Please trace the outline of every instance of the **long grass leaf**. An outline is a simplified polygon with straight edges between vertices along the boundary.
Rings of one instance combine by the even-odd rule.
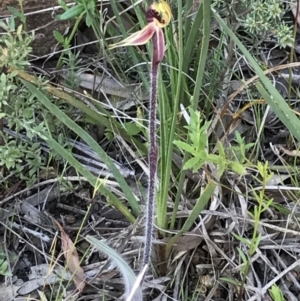
[[[185,222],[183,226],[179,232],[173,237],[170,240],[167,245],[166,249],[166,253],[169,254],[173,245],[180,236],[190,229],[194,222],[199,216],[201,212],[205,207],[210,199],[217,185],[215,182],[210,182],[206,187],[199,198],[191,213]]]
[[[200,6],[195,20],[196,24],[200,24],[203,17],[203,37],[202,42],[198,64],[197,70],[197,74],[192,99],[191,97],[192,107],[196,110],[197,108],[204,74],[209,44],[210,34],[211,12],[211,0],[205,0]],[[186,171],[182,170],[180,175],[173,213],[171,219],[170,229],[174,228],[177,211],[179,203],[182,193],[183,184],[185,179]],[[189,153],[185,152],[183,160],[183,166],[189,158]],[[187,46],[185,50],[190,55],[192,49]],[[197,33],[196,28],[193,27],[193,35]],[[190,138],[188,138],[188,144]]]
[[[135,283],[137,280],[137,278],[133,271],[127,263],[122,257],[120,254],[119,254],[113,249],[105,243],[89,235],[86,238],[87,241],[93,245],[100,251],[107,255],[109,259],[113,261],[120,271],[124,280],[125,288],[125,297],[129,296],[131,291],[134,287]],[[138,289],[135,294],[133,298],[130,300],[139,301],[143,300],[142,293],[141,289]]]
[[[45,136],[45,134],[41,135],[41,134],[37,132],[41,139],[47,142],[50,148],[56,151],[62,157],[82,175],[83,175],[92,186],[97,188],[100,193],[105,196],[108,201],[114,206],[132,223],[136,220],[128,209],[110,190],[105,187],[105,180],[103,180],[103,184],[99,184],[99,179],[96,177],[88,170],[76,159],[74,157],[71,152],[62,147],[59,143],[50,136]]]
[[[284,99],[273,85],[270,80],[266,77],[259,65],[246,48],[237,37],[214,10],[214,16],[221,27],[230,37],[236,44],[240,49],[258,76],[260,80],[269,94],[268,98],[266,94],[263,91],[266,100],[272,109],[277,115],[282,122],[289,130],[294,137],[300,142],[300,122],[296,115],[293,112]],[[262,86],[258,85],[262,92]]]
[[[174,134],[178,123],[177,116],[181,92],[182,80],[183,51],[183,35],[182,12],[182,0],[177,1],[178,7],[178,60],[176,53],[176,59],[174,53],[172,53],[172,48],[167,52],[171,55],[168,58],[172,57],[171,62],[175,65],[177,60],[178,62],[178,70],[174,71],[174,70],[171,71],[172,77],[172,95],[175,95],[174,103],[172,104],[173,108],[172,115],[166,111],[165,98],[160,98],[161,120],[169,119],[169,115],[172,123],[164,122],[161,123],[161,131],[162,135],[160,147],[160,153],[162,158],[161,162],[163,162],[160,167],[161,177],[161,188],[157,203],[157,223],[159,228],[166,229],[168,222],[166,218],[168,194],[169,193],[170,175],[172,168],[172,159]]]
[[[114,176],[118,182],[126,197],[133,211],[136,216],[141,212],[139,206],[139,205],[130,188],[121,174],[112,161],[105,152],[93,138],[83,129],[79,126],[70,118],[54,104],[42,93],[35,86],[28,82],[21,80],[24,84],[32,94],[36,96],[39,101],[55,116],[69,128],[73,131],[80,137],[93,149],[112,172]]]
[[[138,148],[141,153],[145,154],[147,151],[146,147],[136,139],[127,134],[123,127],[117,122],[116,122],[114,118],[111,118],[109,113],[105,109],[100,106],[97,106],[100,112],[95,111],[83,102],[79,100],[65,92],[49,84],[42,86],[46,91],[59,98],[64,100],[73,106],[80,110],[88,116],[97,124],[103,125],[105,127],[109,130],[121,136],[124,140],[133,144]],[[18,76],[23,79],[36,85],[39,85],[39,82],[37,78],[29,74],[24,71],[17,69],[12,69],[18,72]]]

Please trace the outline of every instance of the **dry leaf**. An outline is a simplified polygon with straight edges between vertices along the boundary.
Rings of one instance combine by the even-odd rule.
[[[197,235],[191,233],[190,235],[184,235],[178,238],[178,239],[174,245],[173,249],[178,252],[191,250],[197,247],[203,240],[203,238]]]
[[[61,232],[62,248],[64,255],[66,259],[66,264],[68,269],[72,274],[74,283],[79,292],[82,292],[85,286],[85,275],[83,270],[80,266],[80,263],[78,254],[76,249],[73,243],[60,224],[55,220],[55,221],[59,228]]]

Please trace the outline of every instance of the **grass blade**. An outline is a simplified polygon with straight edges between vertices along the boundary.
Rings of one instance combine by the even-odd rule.
[[[133,289],[134,285],[137,280],[137,278],[133,271],[127,263],[122,257],[120,254],[119,254],[113,249],[105,243],[89,235],[85,238],[90,244],[94,245],[97,249],[105,254],[116,264],[122,275],[124,280],[125,288],[125,297],[129,296],[132,289]],[[141,289],[138,289],[135,294],[133,298],[131,300],[139,301],[143,300],[142,296],[142,292]]]
[[[296,115],[292,111],[284,99],[271,82],[265,75],[263,71],[255,60],[246,48],[241,42],[215,11],[214,12],[214,16],[221,27],[230,37],[236,44],[240,49],[245,56],[248,61],[255,71],[266,90],[263,91],[261,84],[256,86],[262,91],[267,102],[282,122],[289,130],[294,137],[300,142],[300,122]],[[264,92],[268,92],[269,96]]]
[[[114,206],[132,223],[136,220],[128,209],[110,190],[105,187],[105,180],[99,179],[96,177],[88,170],[76,159],[74,157],[71,153],[64,148],[55,140],[52,137],[43,135],[37,132],[41,139],[47,142],[50,148],[54,150],[58,153],[72,166],[81,174],[85,177],[92,186],[105,196],[108,201]],[[103,181],[103,183],[99,183],[99,181]]]
[[[79,126],[70,118],[55,105],[42,93],[35,86],[28,82],[22,80],[23,83],[32,94],[36,96],[39,101],[54,115],[69,128],[73,131],[80,137],[93,149],[112,172],[114,176],[118,182],[126,197],[133,211],[136,216],[140,213],[139,205],[130,188],[123,177],[119,171],[105,152],[91,136],[83,129]]]
[[[215,189],[218,185],[214,182],[210,182],[206,187],[199,198],[191,213],[185,222],[181,230],[175,236],[171,238],[167,245],[166,250],[166,254],[170,254],[171,249],[173,245],[179,237],[191,228],[194,222],[199,216],[201,212],[205,207],[213,194]]]

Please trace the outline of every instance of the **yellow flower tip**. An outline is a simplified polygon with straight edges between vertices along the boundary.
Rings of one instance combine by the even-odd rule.
[[[158,27],[163,28],[170,24],[172,18],[172,14],[171,9],[168,3],[164,0],[160,0],[158,1],[153,3],[149,8],[147,12],[147,18],[148,22],[152,22],[155,18],[158,22]]]

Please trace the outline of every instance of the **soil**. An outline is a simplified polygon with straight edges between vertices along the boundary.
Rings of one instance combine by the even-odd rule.
[[[53,35],[53,31],[56,30],[63,34],[73,25],[73,21],[59,21],[54,17],[63,11],[53,9],[58,5],[57,0],[23,0],[23,5],[24,13],[26,14],[28,31],[35,34],[35,38],[32,44],[33,50],[33,55],[38,56],[38,57],[48,55],[56,50],[57,46],[57,42]],[[11,14],[7,8],[10,7],[19,8],[18,0],[2,0],[0,3],[0,18],[7,17]],[[68,3],[72,2],[71,0],[67,0],[64,2]]]

